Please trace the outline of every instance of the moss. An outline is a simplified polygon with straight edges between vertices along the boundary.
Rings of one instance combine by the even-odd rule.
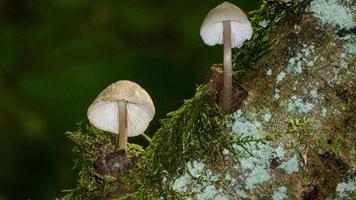
[[[98,177],[101,176],[97,174],[93,164],[99,157],[105,157],[106,155],[115,151],[115,147],[114,145],[117,138],[113,135],[107,134],[88,126],[83,128],[80,124],[79,129],[75,132],[66,132],[67,137],[71,139],[76,145],[73,151],[80,155],[75,162],[75,168],[80,169],[79,175],[79,179],[78,184],[76,188],[63,191],[67,194],[61,199],[88,199],[104,195],[106,189],[110,188],[111,183],[115,181],[115,178],[110,176]],[[100,185],[96,180],[101,179]]]
[[[185,164],[191,161],[202,159],[202,160],[212,158],[210,157],[222,158],[223,149],[232,149],[232,144],[239,143],[239,139],[231,136],[226,126],[227,118],[216,101],[213,92],[206,88],[200,86],[194,98],[186,101],[180,109],[169,114],[170,118],[161,120],[162,127],[156,133],[152,140],[153,145],[148,148],[145,161],[141,163],[141,170],[147,171],[147,177],[141,182],[138,197],[143,198],[149,193],[155,193],[152,195],[163,195],[158,193],[161,189],[162,176],[166,175],[169,183],[179,169],[184,168]],[[156,191],[152,185],[151,180],[157,180]],[[150,191],[146,191],[149,184]],[[221,159],[216,162],[223,162]],[[173,195],[176,193],[166,194]]]
[[[264,1],[260,9],[249,13],[249,17],[252,25],[254,33],[251,40],[246,42],[242,48],[237,50],[235,48],[233,56],[234,71],[246,71],[245,69],[250,66],[256,64],[256,62],[272,48],[279,40],[280,36],[277,30],[279,26],[280,26],[284,23],[293,21],[295,18],[301,14],[307,5],[307,2],[300,3],[295,1],[288,5],[283,2],[279,1],[270,1],[264,0]],[[244,75],[240,73],[239,75]]]

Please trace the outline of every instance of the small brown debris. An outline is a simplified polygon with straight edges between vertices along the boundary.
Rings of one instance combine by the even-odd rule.
[[[306,145],[301,153],[301,156],[303,160],[304,164],[307,164],[308,154],[309,149],[308,145]]]
[[[215,91],[217,95],[217,99],[219,100],[219,105],[223,106],[222,105],[223,99],[223,69],[220,67],[212,67],[211,69],[212,73],[209,79],[210,81],[210,87]],[[236,79],[233,78],[233,84],[232,82],[233,87],[232,96],[232,110],[237,110],[248,95],[248,92],[238,83]]]
[[[349,167],[347,163],[336,155],[335,153],[327,151],[323,152],[324,153],[319,154],[319,156],[322,162],[328,171],[331,172],[343,174],[346,173]]]
[[[304,190],[302,191],[300,196],[300,200],[318,200],[319,198],[319,192],[317,186],[313,185],[308,185],[302,189]]]
[[[126,155],[125,150],[121,149],[121,150],[109,154],[104,158],[100,158],[94,163],[94,167],[96,171],[99,175],[103,176],[107,175],[116,176],[120,173],[124,173],[131,169],[134,165],[134,159],[131,159]]]

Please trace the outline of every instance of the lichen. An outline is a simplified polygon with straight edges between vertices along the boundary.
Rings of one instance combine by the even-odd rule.
[[[280,90],[276,88],[274,91],[275,92],[273,98],[273,100],[277,101],[278,99],[279,101],[280,95]]]
[[[327,110],[324,106],[321,111],[321,113],[322,117],[326,117],[327,115]]]
[[[199,161],[194,161],[186,163],[185,170],[184,175],[180,175],[173,180],[172,181],[171,186],[174,191],[179,193],[181,197],[185,197],[184,196],[192,198],[196,197],[196,199],[227,199],[227,198],[223,190],[219,189],[215,184],[220,180],[220,176],[214,174],[214,172],[206,166],[203,162]]]
[[[174,180],[174,182],[172,186],[172,189],[177,192],[183,193],[187,191],[187,186],[190,182],[191,181],[190,176],[186,175],[184,176],[178,177],[178,178]]]
[[[336,188],[336,192],[338,193],[338,196],[342,197],[346,197],[353,193],[356,193],[356,178],[353,178],[355,179],[346,182],[342,182],[338,184]]]
[[[270,113],[266,113],[264,116],[264,122],[269,122],[270,121],[272,117]]]
[[[246,180],[245,185],[246,189],[252,189],[256,187],[259,184],[269,181],[271,178],[271,177],[268,173],[268,172],[265,168],[261,167],[255,167],[251,173],[246,177],[245,182]]]
[[[279,167],[279,168],[284,170],[286,172],[290,174],[296,172],[300,171],[299,170],[299,161],[297,155],[294,155],[292,158],[284,162],[282,162],[280,166]]]
[[[264,139],[268,134],[263,129],[262,124],[254,119],[256,115],[252,113],[249,113],[252,119],[248,120],[240,109],[232,115],[233,119],[232,130],[234,135],[245,136],[260,141],[252,142],[242,148],[238,146],[235,149],[240,156],[239,163],[235,164],[234,168],[239,175],[240,173],[239,179],[244,186],[244,190],[240,188],[238,190],[240,193],[245,194],[247,189],[248,190],[254,189],[262,184],[273,182],[274,177],[270,175],[270,167],[273,159],[277,158],[282,161],[281,168],[288,173],[292,173],[298,171],[298,161],[296,157],[294,157],[288,160],[285,159],[285,151],[282,146],[272,147],[272,143]]]
[[[276,82],[277,84],[283,80],[287,74],[283,71],[279,73],[276,79]]]
[[[298,96],[292,96],[288,102],[286,108],[286,112],[293,112],[304,113],[308,113],[312,111],[314,106],[312,103],[303,101],[302,99],[297,97]]]
[[[275,192],[274,192],[272,197],[273,199],[274,200],[283,200],[287,198],[287,188],[284,186],[279,187]]]
[[[329,24],[334,26],[338,26],[344,28],[351,28],[355,27],[355,16],[353,12],[355,9],[355,5],[352,5],[351,8],[348,8],[337,0],[315,0],[311,2],[310,7],[315,16],[321,20],[323,24]]]

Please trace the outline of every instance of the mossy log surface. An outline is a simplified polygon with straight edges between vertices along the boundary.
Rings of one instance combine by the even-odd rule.
[[[283,1],[265,1],[259,10],[248,13],[254,28],[254,37],[240,49],[235,49],[234,58],[235,85],[234,114],[225,115],[219,104],[220,92],[217,86],[222,80],[213,75],[209,82],[198,87],[195,96],[185,101],[180,109],[169,114],[166,119],[161,120],[161,127],[155,134],[150,145],[145,149],[137,145],[129,144],[129,155],[116,151],[116,136],[99,131],[89,126],[66,134],[76,143],[75,152],[79,153],[75,166],[80,169],[78,185],[75,189],[66,190],[62,199],[226,199],[271,199],[275,200],[292,199],[306,200],[331,199],[356,199],[356,102],[356,56],[356,18],[355,14],[356,2],[352,0],[327,0],[299,1],[285,0]],[[213,71],[217,72],[221,66],[213,66]]]

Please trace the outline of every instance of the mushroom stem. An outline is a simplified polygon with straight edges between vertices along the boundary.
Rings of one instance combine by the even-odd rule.
[[[119,150],[123,149],[126,153],[128,151],[127,140],[128,140],[127,131],[127,105],[126,101],[124,101],[121,100],[119,101],[118,102],[119,123]]]
[[[226,113],[230,113],[231,111],[232,97],[232,60],[231,39],[231,25],[230,21],[223,21],[223,30],[224,50],[224,73],[223,94],[223,109]]]

